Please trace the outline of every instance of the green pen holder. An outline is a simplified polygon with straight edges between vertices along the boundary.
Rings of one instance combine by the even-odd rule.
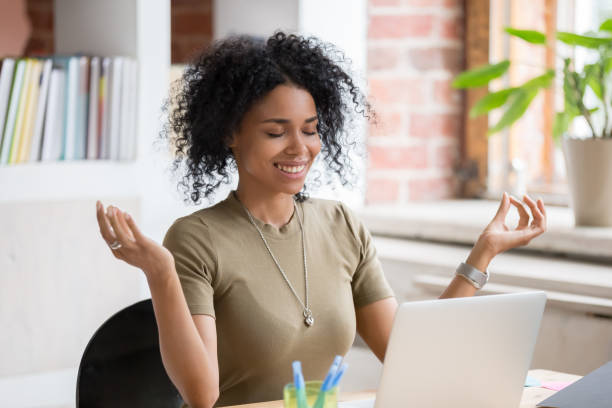
[[[323,381],[306,381],[305,384],[306,397],[308,405],[308,408],[312,408],[316,401]],[[284,408],[298,408],[296,390],[293,382],[285,385],[283,392]],[[338,387],[334,387],[325,393],[325,398],[323,408],[337,408],[338,406],[337,401]]]

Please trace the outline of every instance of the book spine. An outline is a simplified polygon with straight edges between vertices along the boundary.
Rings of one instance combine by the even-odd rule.
[[[10,96],[9,108],[5,125],[0,163],[5,164],[9,164],[10,151],[12,144],[17,115],[25,73],[26,63],[25,59],[21,59],[17,63],[16,71],[13,79]]]
[[[100,66],[100,58],[96,57],[92,57],[90,64],[89,102],[88,117],[87,148],[87,159],[92,160],[97,158],[98,154],[98,139],[99,125],[98,121],[99,107]]]
[[[44,62],[42,74],[42,79],[41,86],[36,114],[35,124],[29,161],[34,162],[40,160],[41,156],[41,145],[44,121],[47,103],[48,103],[48,98],[50,78],[52,69],[52,60],[48,59]]]
[[[22,136],[24,125],[25,113],[28,102],[28,96],[33,74],[33,65],[31,59],[26,59],[26,63],[22,86],[19,98],[18,111],[17,109],[15,120],[15,127],[13,131],[13,135],[8,160],[8,164],[16,164],[18,157],[18,151]]]

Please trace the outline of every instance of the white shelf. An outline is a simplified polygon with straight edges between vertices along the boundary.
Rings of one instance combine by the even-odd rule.
[[[40,162],[0,166],[0,203],[27,201],[44,201],[74,199],[131,196],[139,195],[139,181],[140,170],[137,162],[121,162],[104,160],[78,161]]]
[[[0,204],[9,202],[83,199],[107,197],[153,197],[159,194],[157,186],[143,178],[162,179],[163,172],[157,172],[154,161],[156,157],[151,153],[151,143],[159,131],[161,107],[168,90],[168,75],[170,59],[170,0],[54,0],[55,50],[57,54],[85,53],[91,55],[114,56],[122,55],[134,58],[138,62],[137,109],[136,117],[137,127],[136,141],[137,160],[129,162],[98,160],[55,162],[41,162],[0,166]]]

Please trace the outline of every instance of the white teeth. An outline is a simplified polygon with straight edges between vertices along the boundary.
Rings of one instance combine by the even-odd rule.
[[[297,166],[285,166],[278,164],[274,165],[281,170],[288,173],[298,173],[302,171],[305,167],[305,165]]]

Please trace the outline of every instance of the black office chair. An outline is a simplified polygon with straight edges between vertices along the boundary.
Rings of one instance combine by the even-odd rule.
[[[107,320],[94,334],[85,349],[80,363],[76,388],[76,408],[119,407],[134,408],[144,407],[151,408],[170,408],[183,406],[183,400],[167,375],[162,363],[159,347],[158,332],[151,300],[149,299],[134,304],[120,311]]]

